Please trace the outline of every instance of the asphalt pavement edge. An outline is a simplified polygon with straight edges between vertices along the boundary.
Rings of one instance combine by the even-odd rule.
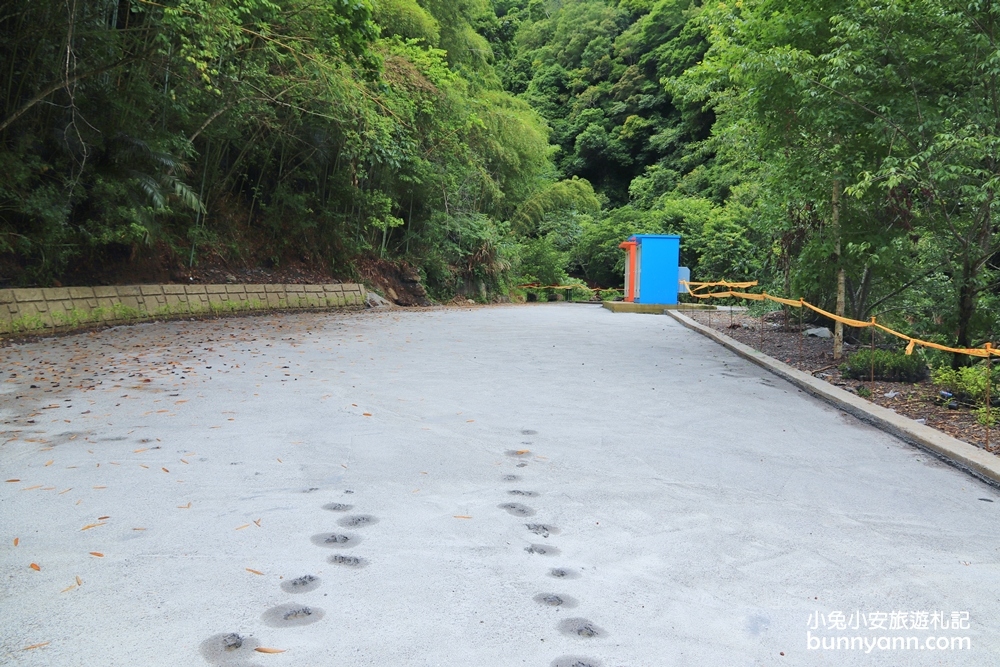
[[[676,310],[666,310],[663,312],[684,326],[709,338],[743,358],[786,380],[811,395],[827,402],[849,414],[933,455],[951,465],[991,485],[1000,486],[1000,457],[880,406],[869,402],[858,396],[779,361],[697,322]]]

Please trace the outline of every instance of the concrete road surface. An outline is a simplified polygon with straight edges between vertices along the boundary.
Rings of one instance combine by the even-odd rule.
[[[1000,494],[994,489],[803,394],[664,316],[612,314],[591,305],[552,304],[515,307],[291,315],[141,325],[0,348],[0,578],[0,664],[22,666],[223,667],[492,666],[995,665],[1000,658]]]

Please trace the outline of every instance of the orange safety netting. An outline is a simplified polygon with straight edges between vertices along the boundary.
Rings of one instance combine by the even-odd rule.
[[[684,285],[689,286],[689,295],[699,299],[722,298],[739,298],[757,301],[767,300],[793,307],[805,307],[828,318],[854,328],[874,327],[909,342],[904,353],[910,355],[916,345],[937,349],[942,351],[984,358],[992,356],[1000,356],[1000,350],[993,348],[992,343],[986,343],[983,348],[955,348],[915,338],[889,328],[876,322],[876,318],[872,317],[870,322],[841,317],[817,307],[801,299],[795,300],[770,295],[765,292],[759,294],[729,291],[704,294],[695,293],[690,290],[690,285],[698,285],[709,286],[713,285],[739,287],[756,285],[756,282],[750,283],[690,283],[686,281],[679,281]]]

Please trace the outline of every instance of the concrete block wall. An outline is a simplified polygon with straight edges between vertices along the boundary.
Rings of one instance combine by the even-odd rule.
[[[10,289],[0,289],[0,335],[9,334],[42,333],[104,323],[120,323],[198,314],[219,314],[274,309],[322,309],[364,305],[366,294],[364,287],[358,284],[299,285],[295,284],[223,284],[219,285],[151,285]]]

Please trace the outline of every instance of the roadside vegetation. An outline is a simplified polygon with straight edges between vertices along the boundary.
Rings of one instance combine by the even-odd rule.
[[[994,221],[1000,177],[999,6],[974,0],[792,2],[775,0],[706,3],[695,0],[190,0],[40,0],[11,5],[0,13],[0,283],[10,286],[72,284],[108,267],[151,260],[183,271],[214,258],[251,267],[307,262],[341,278],[356,277],[362,261],[406,262],[417,269],[432,298],[518,296],[521,283],[621,287],[622,255],[617,244],[633,233],[680,233],[683,260],[697,279],[759,280],[766,289],[833,309],[842,278],[845,315],[862,321],[872,316],[916,336],[956,346],[979,346],[997,332],[1000,234]]]

